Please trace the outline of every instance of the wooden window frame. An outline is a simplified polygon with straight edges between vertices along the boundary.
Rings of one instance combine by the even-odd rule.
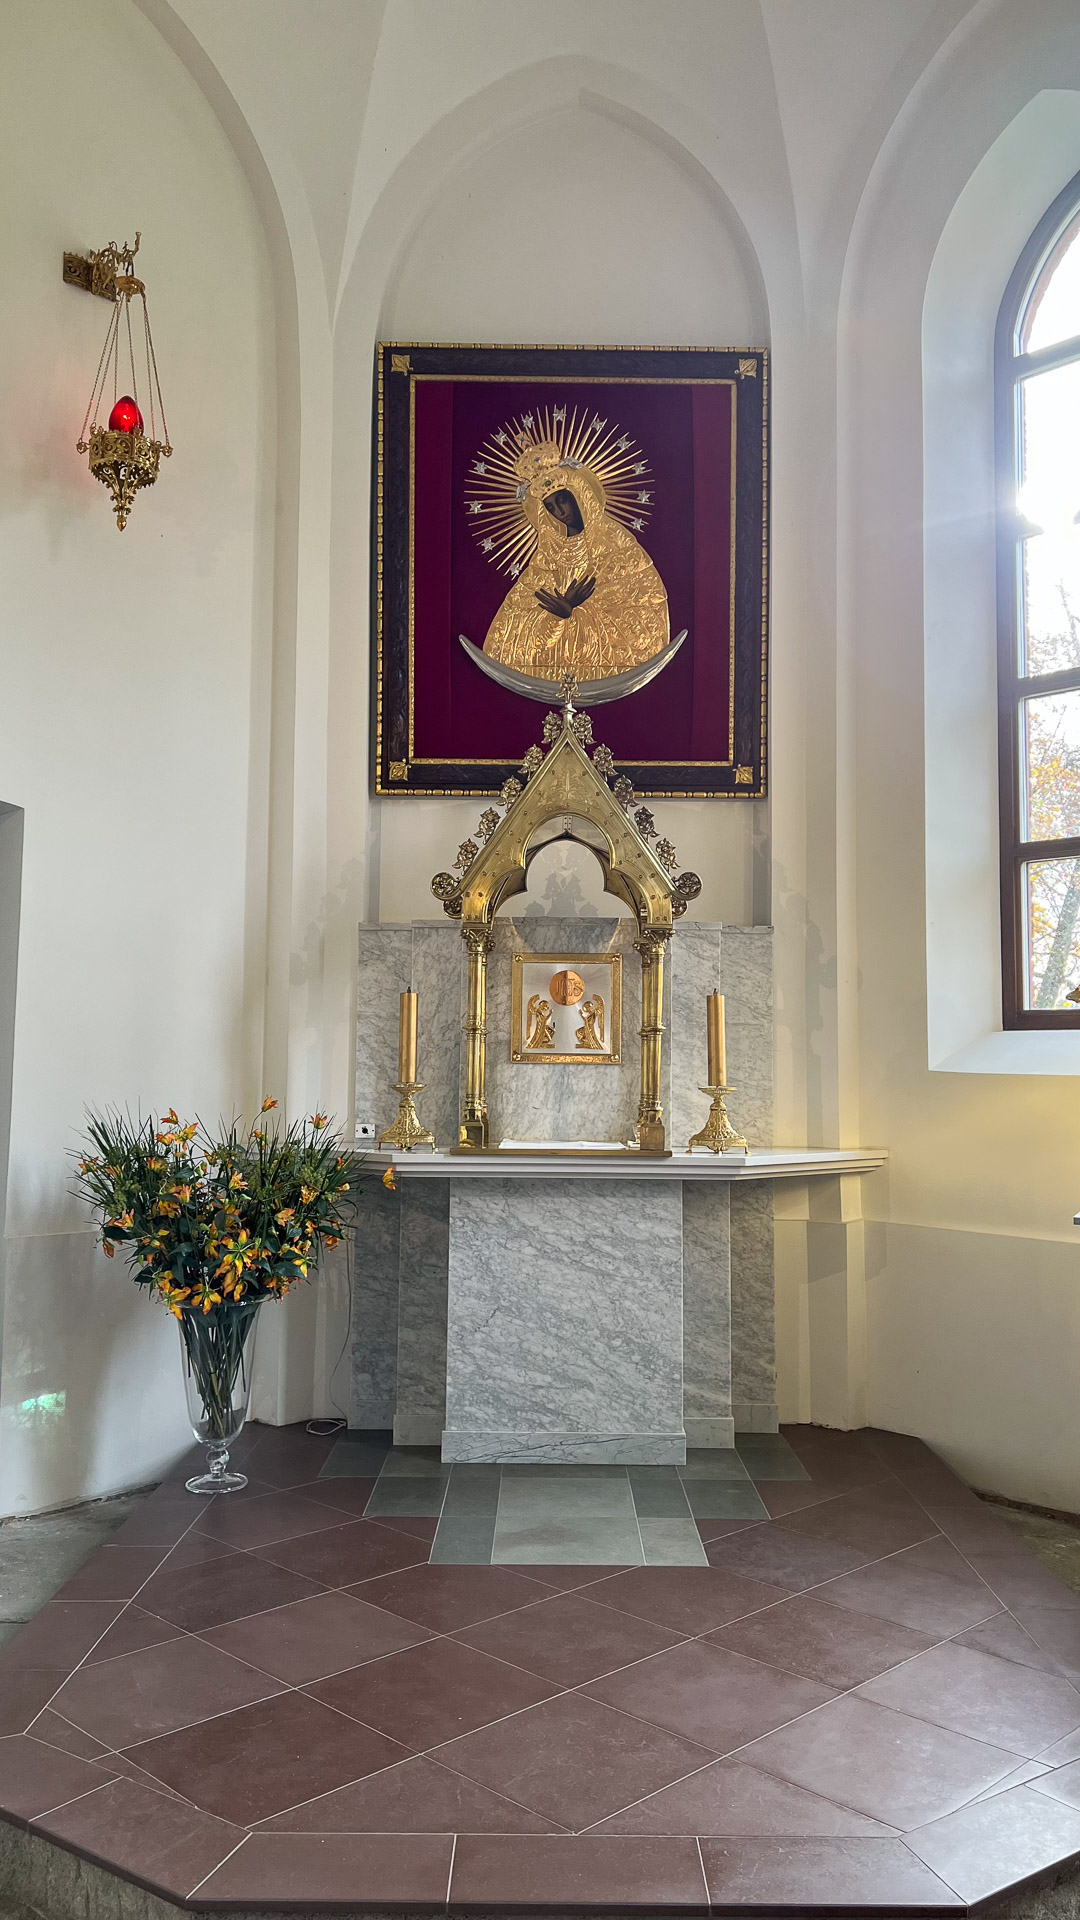
[[[1080,177],[1078,173],[1056,198],[1032,234],[1015,267],[999,310],[995,340],[995,407],[1000,847],[1003,1028],[1057,1030],[1080,1027],[1080,1010],[1036,1009],[1025,1006],[1027,980],[1024,869],[1031,860],[1080,856],[1080,836],[1038,842],[1024,840],[1021,784],[1020,719],[1023,702],[1034,695],[1080,689],[1080,668],[1033,676],[1020,675],[1022,603],[1021,559],[1024,535],[1015,497],[1019,470],[1019,392],[1023,378],[1080,359],[1080,335],[1032,353],[1016,351],[1017,330],[1029,296],[1055,247],[1080,210]]]

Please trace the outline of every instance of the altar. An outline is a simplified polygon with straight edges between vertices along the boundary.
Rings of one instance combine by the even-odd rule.
[[[614,698],[611,681],[582,689],[569,677],[535,747],[459,849],[454,867],[431,880],[445,919],[359,928],[356,1085],[358,1140],[388,1150],[396,1187],[368,1200],[356,1239],[350,1425],[392,1431],[397,1447],[439,1447],[442,1463],[673,1467],[692,1449],[731,1449],[736,1433],[776,1432],[772,1181],[879,1165],[882,1155],[776,1155],[772,1142],[772,929],[733,927],[686,918],[702,887],[601,744],[574,698]],[[550,913],[528,890],[535,861],[565,847],[598,869],[615,912]]]

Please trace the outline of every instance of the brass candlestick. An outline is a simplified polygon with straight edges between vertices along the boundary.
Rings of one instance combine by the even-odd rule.
[[[417,1078],[417,993],[407,989],[400,994],[399,1029],[399,1078],[393,1089],[402,1095],[397,1118],[391,1127],[378,1137],[378,1146],[388,1145],[406,1151],[418,1146],[436,1147],[434,1136],[423,1127],[415,1111],[414,1096],[425,1087]]]
[[[423,1089],[425,1083],[412,1080],[395,1083],[393,1090],[401,1095],[399,1111],[394,1124],[378,1137],[378,1147],[386,1145],[406,1151],[418,1146],[436,1147],[434,1136],[423,1127],[416,1113],[414,1105],[414,1095]]]
[[[734,1090],[724,1085],[710,1085],[699,1090],[710,1095],[712,1103],[709,1116],[704,1128],[688,1141],[688,1150],[692,1151],[697,1147],[719,1154],[725,1152],[749,1152],[746,1140],[736,1134],[729,1121],[726,1110],[726,1095]]]

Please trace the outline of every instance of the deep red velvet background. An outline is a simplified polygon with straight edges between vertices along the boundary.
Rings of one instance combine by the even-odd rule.
[[[730,612],[732,385],[648,384],[567,381],[470,381],[418,378],[415,396],[413,688],[414,762],[506,761],[518,758],[538,736],[538,708],[490,682],[466,657],[456,638],[462,632],[478,647],[512,581],[480,553],[465,511],[465,482],[469,465],[490,433],[533,407],[586,406],[634,437],[649,462],[653,504],[648,526],[637,536],[652,558],[667,589],[672,635],[687,627],[689,636],[676,660],[648,688],[595,714],[597,732],[619,760],[632,763],[730,760]]]

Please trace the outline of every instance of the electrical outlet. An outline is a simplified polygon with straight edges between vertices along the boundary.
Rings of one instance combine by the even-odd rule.
[[[376,1129],[374,1123],[366,1122],[357,1122],[355,1130],[355,1136],[357,1143],[362,1143],[370,1146],[374,1144],[376,1135]]]

